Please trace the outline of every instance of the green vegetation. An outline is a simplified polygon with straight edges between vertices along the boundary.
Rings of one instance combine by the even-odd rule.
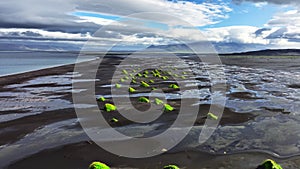
[[[120,82],[125,82],[125,80],[126,79],[122,78],[121,77]]]
[[[150,85],[143,81],[141,81],[141,86],[146,87],[150,87]]]
[[[170,83],[169,88],[178,89],[179,89],[179,86],[175,84],[171,84]]]
[[[174,165],[167,165],[166,167],[165,165],[163,169],[180,169],[178,166]]]
[[[112,118],[110,121],[114,123],[118,123],[120,121],[116,118]]]
[[[145,69],[144,74],[148,75],[150,73],[146,70]]]
[[[157,98],[155,98],[155,103],[158,105],[165,103],[161,100]]]
[[[150,102],[148,98],[144,97],[140,97],[139,100],[140,102],[149,103]]]
[[[103,96],[99,98],[96,100],[104,102],[106,100]]]
[[[137,90],[131,87],[129,87],[129,92],[132,93],[136,91]]]
[[[126,75],[129,73],[124,69],[124,70],[121,71]]]
[[[174,109],[171,105],[167,104],[164,104],[164,110],[167,111],[173,111]]]
[[[115,105],[108,103],[105,104],[105,109],[107,112],[114,111],[117,109]]]
[[[281,166],[274,161],[270,159],[268,159],[264,161],[258,168],[259,169],[283,169]]]
[[[135,81],[133,78],[132,83],[136,84],[137,83],[136,80]]]
[[[164,80],[168,80],[168,78],[169,77],[165,76],[160,77]]]
[[[153,90],[157,90],[157,88],[153,87],[151,88],[152,92]]]
[[[149,80],[149,83],[154,83],[154,80]]]
[[[117,88],[121,88],[121,84],[116,83],[115,86]]]
[[[99,162],[94,162],[89,165],[89,169],[109,169],[111,168],[106,165],[106,164]]]
[[[148,75],[147,74],[143,74],[143,77],[148,78]]]
[[[218,120],[218,116],[217,116],[212,113],[210,111],[207,115],[207,117],[213,119],[214,120]]]
[[[138,77],[142,77],[143,75],[140,73],[137,74]]]

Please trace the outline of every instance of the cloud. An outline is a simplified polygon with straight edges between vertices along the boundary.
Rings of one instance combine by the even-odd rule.
[[[267,37],[265,38],[270,39],[274,40],[272,41],[277,41],[279,45],[280,43],[282,46],[284,42],[289,43],[293,43],[294,47],[295,46],[294,42],[298,42],[299,43],[300,39],[300,11],[298,10],[290,10],[288,11],[276,14],[271,20],[267,22],[268,23],[264,26],[271,27],[277,27],[278,29],[272,33]],[[300,43],[299,45],[298,43],[298,48],[300,47]]]
[[[232,2],[239,4],[243,2],[247,2],[262,3],[271,3],[280,5],[291,4],[300,4],[300,0],[233,0]]]
[[[259,34],[257,34],[257,31],[261,29],[260,28],[252,26],[228,26],[230,27],[215,28],[205,29],[204,33],[210,41],[217,42],[237,43],[250,44],[268,44],[269,41],[264,38],[266,37],[262,36],[262,32],[268,31],[269,32],[271,30],[265,30],[263,31]]]
[[[8,1],[0,1],[0,24],[2,28],[31,28],[42,29],[52,31],[58,31],[76,33],[94,32],[102,26],[111,23],[110,19],[99,18],[86,16],[75,16],[71,14],[77,11],[84,11],[117,16],[125,16],[141,12],[155,12],[166,13],[170,15],[175,16],[195,25],[202,26],[215,23],[227,17],[226,13],[230,12],[231,10],[226,4],[222,3],[216,4],[206,3],[198,4],[187,1],[181,1],[177,2],[162,0],[141,0],[137,1],[127,0],[111,0],[107,1],[103,0],[63,0],[65,1],[57,0],[12,0]],[[167,18],[155,18],[158,19],[167,20]]]
[[[273,17],[266,25],[267,26],[277,26],[281,27],[286,26],[295,26],[300,27],[300,11],[298,10],[291,10],[281,13],[278,14],[274,16]]]
[[[257,2],[259,3],[254,3],[254,6],[258,8],[261,8],[267,5],[269,3],[265,2]]]

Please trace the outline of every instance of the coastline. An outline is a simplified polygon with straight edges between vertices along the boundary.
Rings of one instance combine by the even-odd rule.
[[[11,169],[26,168],[37,169],[43,167],[44,169],[57,168],[86,168],[90,162],[97,160],[102,161],[110,165],[114,168],[159,168],[167,164],[174,163],[189,169],[195,169],[196,166],[204,166],[201,168],[222,168],[239,169],[243,167],[245,169],[253,169],[265,159],[270,158],[276,159],[278,162],[291,169],[295,168],[300,165],[300,157],[298,156],[286,159],[277,159],[265,153],[240,153],[228,155],[215,155],[203,152],[189,150],[173,153],[171,152],[165,153],[159,156],[147,159],[130,159],[110,154],[97,146],[90,140],[64,145],[60,145],[56,147],[42,150],[37,153],[27,156],[14,162],[5,168]],[[32,115],[6,122],[0,124],[0,128],[3,132],[0,134],[2,146],[8,144],[13,144],[27,135],[44,127],[50,124],[57,122],[65,121],[69,119],[76,119],[74,108],[66,108],[52,111],[46,111],[40,114]],[[67,65],[50,68],[13,75],[0,77],[1,92],[7,91],[20,90],[15,88],[4,88],[4,86],[15,84],[21,84],[29,80],[45,76],[57,75],[59,76],[68,73],[73,72],[74,64]],[[240,116],[228,110],[223,119],[223,125],[230,124],[239,124],[254,117],[245,114]],[[103,61],[107,64],[105,68],[108,73],[104,75],[108,79],[109,73],[113,71],[112,67],[118,63],[120,59],[111,60],[111,57]],[[61,95],[61,99],[72,101],[71,92],[66,92]],[[66,130],[71,129],[82,130],[79,124],[77,123],[69,128],[65,126]],[[252,65],[266,68],[267,66],[272,67],[272,65],[268,64],[268,60],[264,60],[263,64],[259,65]],[[241,65],[240,60],[236,60],[236,64],[231,60],[227,60],[226,64]],[[58,84],[47,84],[43,86],[53,87],[62,86]],[[287,69],[290,65],[281,65],[281,67]],[[105,84],[109,82],[103,81],[99,84]],[[42,87],[42,85],[36,85],[33,87]],[[120,124],[128,124],[121,121]],[[199,125],[203,123],[200,119]],[[92,63],[91,60],[85,63]],[[251,63],[247,62],[248,66]],[[68,83],[67,87],[70,87]]]

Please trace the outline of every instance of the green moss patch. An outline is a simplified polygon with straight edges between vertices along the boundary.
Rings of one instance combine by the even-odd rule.
[[[121,84],[117,84],[119,83],[115,84],[116,89],[117,88],[121,88]]]
[[[282,167],[273,160],[269,159],[268,159],[264,161],[261,165],[256,168],[258,169],[284,169]]]
[[[179,89],[179,86],[175,84],[171,84],[170,83],[169,88],[178,89]]]
[[[99,98],[96,100],[103,102],[106,100],[103,96]]]
[[[140,97],[139,100],[139,102],[149,103],[150,102],[148,98],[144,97]]]
[[[106,103],[105,106],[105,111],[110,112],[111,111],[115,111],[117,109],[115,105],[108,103]]]
[[[113,123],[118,123],[120,121],[116,118],[112,118],[110,121]]]
[[[131,93],[136,92],[136,89],[132,88],[134,87],[129,87],[129,92]]]
[[[163,169],[180,169],[178,166],[174,165],[167,165],[166,167],[165,165]]]
[[[141,86],[145,87],[149,87],[151,86],[147,83],[143,81],[141,81]]]
[[[155,103],[158,105],[165,103],[161,100],[157,98],[155,98]]]
[[[106,164],[99,162],[94,162],[89,165],[89,169],[109,169],[111,168],[106,165]]]
[[[167,104],[164,104],[164,110],[167,111],[173,111],[174,109],[171,105]]]
[[[213,120],[218,120],[218,116],[214,115],[213,113],[209,112],[207,115],[207,117]]]

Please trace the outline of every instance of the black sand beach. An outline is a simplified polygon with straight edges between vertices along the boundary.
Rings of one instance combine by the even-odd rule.
[[[223,64],[228,67],[225,71],[228,75],[228,102],[225,107],[224,113],[220,122],[220,129],[216,132],[220,137],[216,136],[203,145],[194,146],[192,133],[183,142],[170,151],[155,157],[143,159],[131,159],[111,154],[100,148],[85,134],[78,121],[72,102],[72,76],[77,74],[73,72],[74,65],[63,66],[15,75],[0,78],[0,92],[1,108],[0,115],[7,115],[8,120],[4,118],[0,123],[0,156],[2,168],[15,169],[25,168],[36,169],[63,169],[86,168],[91,162],[96,160],[104,162],[113,168],[137,168],[146,169],[155,168],[159,169],[168,164],[174,164],[187,169],[254,169],[264,160],[268,158],[274,159],[286,169],[299,169],[300,163],[297,129],[299,111],[297,107],[291,110],[280,105],[288,105],[297,100],[298,94],[288,102],[277,101],[281,99],[287,100],[291,98],[290,91],[298,92],[299,88],[297,79],[300,71],[300,58],[287,58],[249,57],[245,58],[225,56],[221,58]],[[116,65],[120,63],[123,58],[113,57],[104,59],[96,77],[96,94],[109,96],[111,87],[104,86],[111,84],[111,77]],[[150,126],[160,125],[157,130],[164,130],[176,119],[180,100],[173,98],[170,102],[175,108],[174,112],[165,114],[154,122]],[[210,106],[205,96],[196,106],[201,106],[195,125],[195,130],[203,125]],[[275,74],[279,71],[286,72],[285,76],[293,81],[284,81],[287,91],[265,90],[265,84],[276,85],[280,79],[281,75]],[[120,120],[117,124],[111,123],[112,127],[130,127],[134,124],[117,113],[112,116],[111,114],[103,114],[107,120],[115,117]],[[132,101],[137,108],[146,106],[138,103],[137,98],[132,97]],[[170,83],[153,84],[167,89]],[[209,88],[203,84],[198,84],[199,90]],[[255,84],[250,78],[257,78],[261,80]],[[94,62],[85,62],[82,66],[92,65]],[[177,90],[167,90],[168,93],[177,93]],[[206,81],[199,76],[198,79],[199,83]],[[249,77],[237,77],[243,73]],[[137,88],[139,93],[144,93],[141,88]],[[187,59],[192,64],[199,64]],[[103,104],[99,102],[99,107],[102,108]],[[270,94],[272,94],[272,99],[268,100]],[[238,106],[245,102],[245,106]],[[289,77],[289,75],[295,75],[295,77]],[[239,88],[240,83],[244,86]],[[226,132],[230,134],[221,135]],[[270,123],[274,122],[275,127]],[[108,97],[108,102],[112,101]],[[279,134],[287,133],[283,136]],[[237,78],[240,82],[236,83]]]

